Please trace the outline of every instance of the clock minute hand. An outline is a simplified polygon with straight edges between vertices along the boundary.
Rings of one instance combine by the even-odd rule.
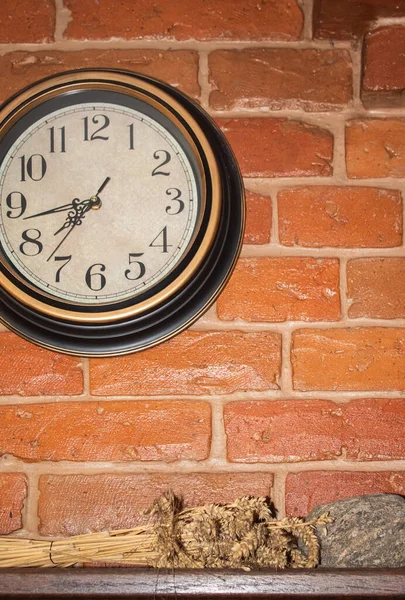
[[[45,215],[51,215],[58,212],[64,212],[71,209],[71,208],[75,208],[75,204],[77,203],[77,198],[68,204],[63,204],[54,208],[50,208],[49,210],[45,210],[41,212],[34,215],[29,215],[28,217],[24,217],[23,220],[29,219],[33,219],[36,217],[41,217]],[[111,179],[111,177],[106,177],[105,179],[98,189],[94,196],[93,204],[96,205],[100,203],[98,196],[103,190],[107,184]],[[82,201],[86,203],[86,200]]]
[[[75,208],[75,204],[77,204],[77,198],[73,202],[66,204],[32,215],[23,218],[23,220],[29,219],[42,216],[59,212],[63,212]],[[98,196],[103,190],[110,180],[112,178],[107,177],[102,184],[98,190],[93,198],[97,198],[97,201],[93,201],[93,204],[99,204]],[[82,201],[85,202],[87,201]]]
[[[24,220],[42,216],[59,212],[63,212],[73,208],[74,207],[73,203],[68,203],[70,204],[61,205],[61,206],[38,213],[23,218]]]

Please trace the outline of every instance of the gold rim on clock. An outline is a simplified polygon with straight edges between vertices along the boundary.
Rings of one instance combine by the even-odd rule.
[[[179,275],[162,290],[142,301],[123,308],[114,309],[114,303],[106,304],[105,309],[97,313],[80,312],[80,307],[85,305],[75,302],[70,302],[78,309],[72,310],[57,307],[37,299],[14,284],[4,273],[0,273],[0,285],[16,299],[30,308],[50,317],[76,322],[109,323],[141,314],[161,304],[178,292],[194,275],[203,262],[213,243],[220,219],[222,198],[219,171],[216,159],[209,143],[201,127],[191,114],[175,99],[152,83],[128,74],[104,71],[82,71],[53,78],[52,82],[46,81],[40,83],[12,99],[0,112],[0,141],[10,128],[23,116],[37,106],[48,100],[71,91],[103,90],[116,92],[139,99],[155,108],[171,120],[184,137],[190,146],[199,168],[202,186],[202,194],[199,220],[194,233],[181,260],[187,257],[199,232],[206,205],[207,190],[205,172],[199,151],[192,137],[176,114],[181,117],[193,132],[202,149],[208,168],[212,192],[211,207],[208,224],[202,240],[195,254]],[[1,256],[0,261],[4,268],[25,287],[34,290],[36,294],[54,301],[55,297],[47,294],[20,277]],[[166,108],[161,102],[169,105],[173,111]]]

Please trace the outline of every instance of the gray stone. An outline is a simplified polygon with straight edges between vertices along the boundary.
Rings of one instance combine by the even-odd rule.
[[[399,495],[385,494],[376,494],[356,497],[345,499],[321,506],[316,507],[308,516],[307,521],[326,512],[335,520],[328,525],[326,534],[318,527],[316,531],[321,544],[321,567],[349,568],[382,567],[405,567],[405,498]]]

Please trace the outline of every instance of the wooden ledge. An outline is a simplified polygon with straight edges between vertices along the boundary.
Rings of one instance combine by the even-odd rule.
[[[180,598],[231,599],[248,598],[291,599],[300,600],[317,598],[322,600],[344,598],[363,599],[386,598],[392,600],[405,599],[405,569],[323,570],[306,570],[245,572],[238,570],[181,570],[177,571],[130,568],[77,568],[73,569],[0,569],[0,599],[51,599],[55,598],[72,599],[84,598],[103,599],[176,599]]]

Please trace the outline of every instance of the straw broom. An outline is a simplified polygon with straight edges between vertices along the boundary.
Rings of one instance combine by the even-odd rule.
[[[229,567],[248,569],[266,567],[275,568],[304,567],[309,568],[318,565],[319,545],[314,529],[318,526],[325,527],[331,520],[325,515],[308,522],[295,518],[287,518],[277,522],[274,518],[267,498],[242,498],[228,505],[210,505],[184,509],[181,500],[169,491],[156,501],[149,512],[154,522],[150,524],[130,529],[99,532],[50,541],[6,537],[0,538],[0,567],[70,567],[76,564],[102,562],[141,566],[202,568]]]

